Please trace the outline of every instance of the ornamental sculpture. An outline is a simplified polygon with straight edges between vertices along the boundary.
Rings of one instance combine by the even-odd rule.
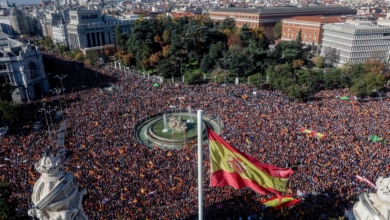
[[[65,173],[59,169],[62,164],[60,156],[53,156],[46,152],[43,156],[35,165],[35,169],[42,174],[41,176],[34,185],[32,197],[34,208],[28,211],[28,216],[35,217],[41,220],[88,220],[83,210],[82,203],[82,198],[86,193],[85,188],[79,192],[77,183],[71,173]]]
[[[380,177],[376,182],[376,193],[364,193],[359,196],[359,202],[356,203],[353,208],[353,212],[355,219],[360,220],[390,220],[390,178],[386,178]]]
[[[185,122],[181,120],[181,116],[180,116],[177,118],[176,118],[173,116],[169,118],[171,120],[168,123],[169,127],[174,130],[181,132],[183,132],[187,131],[187,126],[186,122]]]

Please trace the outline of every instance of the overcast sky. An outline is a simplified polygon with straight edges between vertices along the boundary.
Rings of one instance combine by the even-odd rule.
[[[8,1],[12,6],[12,3],[19,4],[39,4],[40,0],[8,0]]]

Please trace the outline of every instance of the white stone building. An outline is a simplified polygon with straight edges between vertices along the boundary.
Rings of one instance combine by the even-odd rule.
[[[1,32],[0,33],[0,83],[4,84],[5,83],[11,84],[12,88],[12,100],[15,102],[28,101],[37,98],[41,98],[41,94],[49,92],[49,84],[44,69],[41,52],[38,47],[28,44],[24,44],[16,40],[12,39],[7,35]]]
[[[109,16],[102,16],[101,11],[96,9],[78,8],[77,10],[69,12],[70,16],[70,22],[67,26],[68,40],[70,49],[78,48],[81,49],[90,49],[97,48],[115,43],[115,29],[118,24],[121,28],[121,31],[130,34],[131,29],[135,23],[138,18],[122,19],[113,19]]]
[[[359,21],[358,20],[344,23],[328,24],[324,25],[324,31],[322,41],[321,56],[325,56],[326,52],[331,48],[335,48],[337,51],[337,62],[335,65],[341,66],[347,63],[362,63],[369,59],[376,59],[382,61],[388,61],[389,57],[390,43],[390,27],[375,26],[370,21]]]
[[[58,24],[60,25],[53,25],[52,28],[53,43],[55,44],[57,43],[68,46],[68,37],[66,27],[66,25],[62,24]]]

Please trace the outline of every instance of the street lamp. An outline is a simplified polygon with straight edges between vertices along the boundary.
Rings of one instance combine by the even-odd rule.
[[[182,80],[183,79],[182,68],[182,61],[187,59],[185,57],[179,58],[177,56],[176,60],[180,60],[181,68],[180,66],[181,76]]]
[[[224,57],[225,58],[220,58],[220,62],[221,60],[224,64],[225,76],[225,85],[227,85],[227,76],[226,67],[226,63],[232,59],[228,58]]]
[[[46,110],[45,108],[46,102],[45,104],[42,100],[43,108],[40,109],[39,112],[43,112],[45,116],[45,121],[46,119],[47,126],[49,130],[49,134],[50,140],[54,141],[53,140],[51,134],[51,127],[49,125],[48,119],[46,114]]]
[[[50,120],[51,128],[54,128],[53,125],[52,121],[51,116],[50,114],[55,111],[57,110],[57,106],[56,106],[53,108],[51,108],[50,104],[48,107],[48,111],[45,107],[45,104],[42,109],[41,107],[41,111],[43,111],[47,113]],[[53,142],[52,136],[51,138],[51,134],[50,137],[52,140]],[[46,121],[47,119],[46,115],[45,113]],[[48,131],[51,133],[51,130]]]
[[[383,91],[379,91],[375,89],[372,90],[373,93],[377,93],[378,94],[381,101],[382,103],[382,95],[385,93]]]
[[[49,90],[55,94],[57,94],[60,105],[61,113],[63,121],[64,119],[62,105],[61,103],[60,96],[59,96],[64,89],[62,88],[54,88],[54,90]]]
[[[62,91],[65,98],[64,98],[66,110],[67,111],[66,97],[65,92],[64,94],[65,89],[63,85],[63,79],[67,77],[67,75],[65,75],[61,74],[61,76],[57,75],[54,77],[60,80],[61,81]]]
[[[262,77],[263,71],[265,66],[269,64],[267,62],[263,62],[259,61],[258,63],[257,61],[257,65],[261,67],[260,75],[261,79],[261,84],[262,82]]]

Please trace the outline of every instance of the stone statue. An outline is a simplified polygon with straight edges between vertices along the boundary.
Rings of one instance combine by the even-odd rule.
[[[183,132],[187,131],[187,126],[186,122],[182,121],[181,116],[180,116],[177,118],[176,118],[173,116],[169,118],[171,120],[168,123],[169,127],[173,129],[174,130],[181,132]]]
[[[381,177],[376,181],[376,185],[377,193],[364,193],[359,196],[359,202],[356,203],[353,208],[353,212],[355,219],[360,220],[390,220],[390,178],[385,178]]]
[[[28,211],[28,216],[35,217],[41,220],[86,220],[88,219],[84,213],[82,205],[82,198],[86,193],[85,189],[79,191],[77,184],[71,173],[65,173],[59,169],[62,164],[60,156],[51,156],[48,151],[43,156],[35,165],[35,169],[42,174],[35,184],[33,189],[32,200],[34,204],[34,208]]]

